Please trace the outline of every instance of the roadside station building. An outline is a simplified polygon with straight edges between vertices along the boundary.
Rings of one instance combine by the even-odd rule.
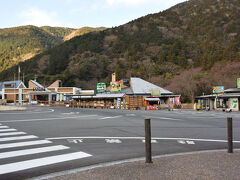
[[[125,79],[120,81],[116,81],[115,74],[112,75],[112,80],[107,88],[105,83],[98,83],[95,93],[89,94],[80,94],[72,95],[73,103],[75,107],[86,108],[104,108],[127,109],[139,109],[156,110],[160,108],[166,108],[166,104],[173,108],[173,106],[177,104],[180,105],[180,95],[175,95],[171,92],[158,86],[144,80],[140,78],[133,77],[128,80]],[[153,94],[153,91],[158,91],[158,94]]]
[[[200,96],[195,97],[195,101],[197,105],[196,109],[199,110],[217,110],[224,111],[227,109],[231,110],[232,111],[239,111],[240,109],[240,88],[232,88],[225,90],[220,93],[215,93],[210,95],[206,95]]]
[[[21,104],[25,103],[36,104],[40,103],[47,104],[61,104],[60,102],[68,101],[67,100],[65,95],[70,94],[75,94],[79,93],[80,89],[81,88],[71,87],[62,87],[61,82],[62,81],[58,80],[53,83],[48,87],[46,88],[44,87],[36,81],[32,80],[31,79],[28,83],[28,88],[26,87],[22,81],[12,81],[0,82],[0,89],[1,99],[5,99],[8,103],[16,103]]]

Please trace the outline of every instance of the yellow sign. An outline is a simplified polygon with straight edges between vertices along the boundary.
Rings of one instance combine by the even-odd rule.
[[[111,82],[110,85],[111,88],[110,89],[111,92],[121,92],[121,82],[119,81],[114,81],[116,82]]]

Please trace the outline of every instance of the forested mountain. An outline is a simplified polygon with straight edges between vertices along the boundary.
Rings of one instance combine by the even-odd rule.
[[[76,29],[60,27],[54,27],[46,26],[38,27],[28,25],[30,26],[23,26],[11,28],[0,29],[0,72],[18,64],[19,62],[27,60],[40,53],[48,49],[56,46],[73,37],[84,34],[89,32],[102,30],[105,28],[84,28]]]
[[[70,33],[68,29],[62,28],[41,27],[43,28],[28,25],[30,26],[23,26],[11,28],[0,29],[0,72],[9,68],[12,66],[17,64],[22,61],[29,59],[39,53],[45,50],[56,46],[63,42],[63,37],[60,36],[66,32]]]
[[[65,86],[76,86],[84,88],[94,88],[97,81],[104,81],[109,82],[111,73],[115,71],[118,79],[133,76],[137,76],[143,78],[182,95],[184,101],[189,101],[194,95],[198,95],[203,92],[210,93],[212,85],[223,85],[227,87],[234,87],[236,83],[236,79],[240,74],[240,0],[189,0],[189,1],[179,4],[165,11],[143,17],[132,21],[124,25],[98,32],[94,32],[76,37],[33,58],[29,61],[20,64],[22,65],[26,80],[32,78],[36,73],[39,81],[46,84],[51,82],[56,79],[62,79]],[[0,79],[11,79],[12,73],[18,67],[14,67],[5,71],[0,74]]]
[[[98,31],[102,31],[106,29],[105,27],[94,28],[90,27],[82,27],[84,28],[80,28],[78,29],[73,31],[69,34],[64,37],[64,40],[68,40],[73,38],[74,37],[86,34],[86,33]]]
[[[44,30],[50,34],[62,40],[66,37],[65,36],[69,35],[71,33],[77,29],[70,28],[60,27],[59,27],[43,26],[41,27],[40,28]]]

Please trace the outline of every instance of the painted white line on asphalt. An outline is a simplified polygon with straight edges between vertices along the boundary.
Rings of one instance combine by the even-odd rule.
[[[186,144],[186,142],[182,140],[178,140],[177,142],[181,144]]]
[[[144,137],[107,137],[91,136],[88,136],[84,137],[59,137],[45,138],[49,140],[53,140],[70,139],[130,139],[130,140],[132,139],[137,140],[135,139],[139,139],[141,140],[146,138]],[[189,141],[187,140],[192,141],[197,141],[214,142],[225,142],[223,143],[227,142],[227,140],[223,140],[209,139],[202,139],[186,138],[164,138],[156,137],[152,137],[152,139],[161,140],[180,140]],[[240,143],[240,141],[234,140],[236,141],[232,141],[235,143]]]
[[[42,153],[46,152],[57,151],[62,150],[69,149],[69,147],[61,145],[57,145],[55,146],[43,147],[39,148],[35,148],[23,150],[12,151],[8,152],[0,153],[0,159],[8,158],[13,157],[28,155]]]
[[[82,143],[84,141],[81,139],[68,139],[66,140],[70,143],[74,143],[77,144],[78,143]]]
[[[5,132],[14,131],[18,131],[15,129],[0,129],[0,132]]]
[[[161,119],[165,120],[176,121],[183,121],[185,120],[172,118],[164,117],[156,117],[150,116],[149,118]]]
[[[74,112],[71,112],[67,113],[60,113],[64,115],[76,114]]]
[[[30,111],[20,112],[15,113],[5,112],[7,113],[3,112],[0,114],[5,114],[3,115],[8,114],[29,114],[42,113],[47,113],[54,112],[54,109],[49,109],[49,111],[32,111],[28,112]]]
[[[157,140],[153,139],[152,138],[151,143],[158,143]],[[143,139],[142,142],[145,143],[145,139]]]
[[[38,137],[33,135],[29,135],[27,136],[22,136],[14,137],[0,138],[0,142],[7,141],[19,140],[28,139],[38,138]]]
[[[72,153],[60,155],[52,156],[41,158],[29,160],[12,163],[8,164],[0,165],[0,174],[5,174],[14,172],[28,169],[38,167],[54,164],[63,162],[73,160],[79,159],[92,156],[92,155],[82,152],[74,152],[76,153]]]
[[[106,117],[100,118],[101,120],[106,119],[110,119],[122,117],[122,115],[118,116]]]
[[[48,121],[53,120],[68,119],[74,119],[87,117],[85,118],[90,117],[99,116],[97,115],[87,115],[85,116],[81,116],[67,117],[57,117],[53,118],[39,119],[32,119],[18,120],[14,120],[0,121],[3,122],[27,122],[42,121]]]
[[[196,143],[193,141],[186,141],[188,145],[189,144],[194,145]]]
[[[27,134],[24,132],[11,132],[9,133],[0,133],[0,136],[7,136],[20,135]]]
[[[51,141],[45,140],[39,140],[37,141],[30,141],[24,142],[12,143],[4,144],[0,144],[0,149],[12,148],[17,147],[30,146],[34,145],[47,144],[52,143]]]
[[[105,139],[106,143],[122,143],[122,141],[118,139]]]
[[[136,116],[136,114],[126,114],[126,116]]]
[[[0,129],[5,128],[10,128],[7,126],[0,126]]]

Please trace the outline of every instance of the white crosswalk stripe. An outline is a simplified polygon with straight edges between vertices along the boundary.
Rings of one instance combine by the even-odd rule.
[[[30,146],[36,145],[47,144],[52,143],[51,141],[45,140],[37,140],[35,141],[30,141],[24,142],[12,143],[4,144],[0,144],[0,149],[13,148],[17,147]]]
[[[4,159],[4,164],[0,164],[0,178],[1,180],[1,175],[26,170],[33,168],[41,167],[50,165],[58,163],[62,163],[68,161],[75,160],[92,156],[92,155],[81,151],[77,152],[72,152],[70,147],[62,145],[53,145],[51,141],[47,140],[39,140],[37,136],[33,135],[28,135],[24,132],[19,132],[15,129],[12,129],[7,126],[0,126],[0,159]],[[37,140],[31,140],[35,138]],[[8,142],[10,141],[16,141],[14,142]],[[51,152],[51,155],[47,154]]]
[[[82,152],[77,152],[73,153],[70,153],[61,155],[51,156],[48,157],[35,159],[29,160],[13,163],[8,164],[0,165],[0,174],[4,174],[28,169],[38,167],[54,164],[67,161],[79,159],[92,156],[92,155]]]
[[[0,142],[7,141],[19,140],[28,139],[39,138],[37,136],[31,135],[27,135],[25,136],[20,136],[14,137],[0,138]]]
[[[0,133],[0,136],[7,136],[18,135],[22,135],[27,133],[24,132],[13,132],[9,133]]]
[[[8,126],[0,126],[0,129],[4,128],[8,128]]]
[[[4,132],[17,131],[16,129],[0,129],[0,132]]]
[[[21,150],[8,152],[0,153],[0,159],[4,159],[5,158],[21,156],[26,155],[41,153],[45,152],[56,151],[61,150],[68,149],[70,148],[62,145],[56,145],[58,146],[53,146],[38,148],[34,148],[25,150]]]

